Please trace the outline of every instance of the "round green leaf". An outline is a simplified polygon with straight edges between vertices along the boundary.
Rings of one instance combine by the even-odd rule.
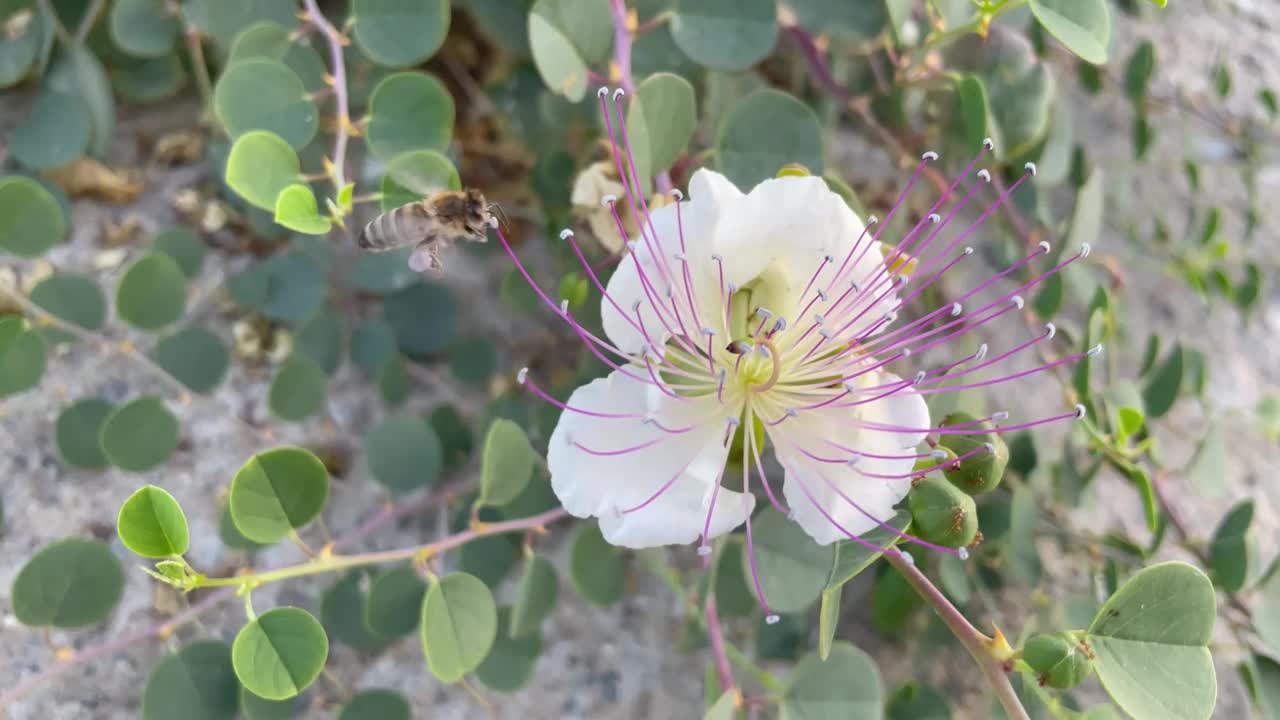
[[[101,448],[108,459],[116,466],[124,470],[135,472],[144,472],[155,468],[164,463],[177,447],[179,431],[178,419],[166,409],[161,399],[154,397],[140,397],[112,411],[103,422],[100,437]]]
[[[420,72],[402,72],[387,76],[375,86],[370,99],[368,126],[366,136],[370,150],[376,158],[386,161],[407,152],[424,149],[445,150],[453,134],[455,109],[452,97],[443,84],[433,76]]]
[[[187,279],[179,265],[169,256],[153,251],[143,256],[129,266],[121,278],[117,287],[115,300],[117,314],[122,320],[138,329],[149,331],[160,330],[181,318],[186,306],[187,294]]]
[[[240,705],[242,713],[246,720],[290,720],[294,715],[294,711],[297,704],[295,700],[291,699],[278,701],[262,698],[241,687],[240,692]]]
[[[533,449],[524,430],[518,424],[506,419],[497,419],[491,425],[487,434],[482,455],[480,496],[477,502],[486,505],[499,506],[507,504],[519,495],[527,485],[539,459],[537,452]]]
[[[152,249],[169,256],[176,262],[188,279],[193,279],[199,274],[206,252],[205,244],[193,230],[184,226],[171,226],[159,232],[152,240]]]
[[[92,278],[83,275],[68,273],[57,273],[43,280],[31,290],[30,299],[35,303],[57,317],[70,323],[89,330],[96,330],[102,327],[106,318],[106,301],[100,288]]]
[[[223,642],[212,640],[203,640],[190,643],[155,666],[148,677],[143,693],[141,717],[145,720],[168,720],[179,717],[189,720],[232,720],[237,714],[240,688],[231,664],[231,648]]]
[[[421,639],[427,664],[432,673],[443,682],[450,683],[456,682],[478,667],[488,654],[494,642],[497,631],[497,610],[488,587],[478,579],[464,573],[452,573],[434,582],[424,598],[421,610]]]
[[[177,15],[168,11],[164,0],[116,0],[111,9],[108,26],[112,38],[118,47],[131,56],[152,58],[166,55],[173,47],[180,30],[180,21]]]
[[[35,169],[44,169],[62,166],[83,155],[89,147],[92,131],[89,117],[81,100],[72,95],[55,92],[43,92],[36,101],[27,120],[13,129],[8,136],[9,147],[15,159],[26,166]]]
[[[1213,573],[1219,585],[1228,592],[1237,592],[1243,589],[1248,579],[1251,565],[1252,551],[1248,533],[1254,514],[1254,501],[1250,499],[1237,504],[1223,519],[1215,531],[1209,549]]]
[[[1095,667],[1101,683],[1116,704],[1134,717],[1158,717],[1173,720],[1206,720],[1212,715],[1217,699],[1216,676],[1208,647],[1216,615],[1216,595],[1211,582],[1201,571],[1183,562],[1164,562],[1138,571],[1102,606],[1089,628],[1087,640],[1096,654]]]
[[[0,397],[16,394],[37,386],[44,372],[47,362],[45,336],[36,329],[27,327],[23,318],[12,316],[0,318]]]
[[[852,3],[841,0],[788,0],[788,5],[795,14],[797,23],[813,35],[832,35],[841,41],[840,45],[865,43],[876,39],[889,23],[890,3]]]
[[[6,34],[5,42],[0,43],[0,88],[7,88],[23,80],[29,72],[45,42],[44,14],[29,5],[25,9],[20,2],[17,11],[9,15],[6,21],[12,23],[18,14],[25,12],[27,20],[24,27],[11,26]]]
[[[455,468],[467,459],[472,450],[473,442],[471,430],[457,408],[449,403],[436,407],[430,414],[429,422],[441,444],[444,466],[449,469]],[[537,513],[526,513],[520,517],[531,515]]]
[[[262,58],[280,61],[296,73],[307,90],[315,92],[325,87],[324,77],[327,72],[326,65],[316,50],[304,42],[290,40],[290,31],[278,23],[269,20],[256,23],[238,34],[230,48],[227,65],[254,58]]]
[[[477,336],[461,340],[449,349],[449,366],[453,376],[462,383],[478,387],[485,387],[496,370],[498,361],[496,349],[493,342],[486,338]]]
[[[236,526],[230,512],[229,503],[225,503],[219,513],[218,530],[219,538],[229,549],[252,552],[264,547],[264,544],[255,542],[245,537]]]
[[[267,131],[252,131],[237,137],[232,145],[226,164],[225,176],[226,184],[253,206],[266,210],[274,211],[277,198],[281,191],[298,180],[301,174],[299,159],[291,146],[278,135]]]
[[[113,89],[122,99],[138,103],[151,103],[171,98],[184,87],[188,79],[187,74],[178,55],[172,53],[158,58],[123,58],[108,70]]]
[[[42,186],[34,180],[24,177],[8,177],[0,179],[0,250],[23,257],[38,257],[55,244],[62,242],[67,230],[65,215],[57,200]]]
[[[374,253],[361,253],[355,257],[350,280],[353,288],[363,293],[385,294],[406,288],[418,279],[418,274],[409,267],[408,259],[414,248],[406,247],[400,249]],[[384,189],[383,209],[389,209],[400,206],[395,204],[395,200],[413,201],[421,197],[399,187],[392,187],[396,183],[385,175],[382,182]],[[388,191],[395,197],[388,200]]]
[[[866,544],[850,539],[840,541],[834,544],[834,553],[830,575],[825,586],[829,589],[844,584],[871,565],[882,553],[869,549],[867,545],[885,548],[889,547],[901,541],[903,536],[886,528],[878,526],[860,536]],[[903,509],[887,520],[886,524],[905,534],[908,530],[911,523],[911,514]]]
[[[323,235],[329,232],[333,224],[329,218],[320,215],[315,195],[310,186],[303,184],[294,184],[286,187],[277,195],[274,211],[274,221],[293,231],[310,235]]]
[[[395,332],[400,349],[406,354],[417,357],[440,352],[452,342],[458,327],[458,311],[455,299],[448,287],[440,283],[423,281],[385,297],[383,312],[385,319]]]
[[[300,321],[313,316],[321,309],[327,288],[325,271],[312,256],[300,249],[295,248],[277,254],[227,282],[227,288],[236,302],[255,309],[269,319],[290,323]]]
[[[308,357],[293,356],[283,364],[273,381],[269,390],[268,403],[273,413],[285,421],[300,421],[318,412],[323,408],[327,391],[327,381],[323,369]]]
[[[638,86],[627,112],[627,129],[638,166],[636,172],[642,184],[647,183],[650,176],[666,169],[683,153],[693,134],[696,124],[696,99],[693,87],[687,80],[671,73],[657,73],[647,78]]]
[[[374,577],[370,585],[364,607],[364,623],[373,633],[383,638],[394,638],[410,634],[417,627],[427,586],[413,567],[405,566],[386,570]]]
[[[232,46],[234,40],[239,33],[261,21],[271,21],[288,29],[296,26],[298,5],[295,0],[183,0],[182,13],[186,21],[213,39],[220,50],[225,51]]]
[[[778,31],[776,18],[777,10],[774,0],[679,0],[673,9],[671,32],[676,45],[694,61],[711,69],[733,71],[748,69],[765,58],[774,48]]]
[[[270,609],[242,628],[235,638],[232,648],[232,663],[236,675],[247,690],[267,700],[282,700],[296,696],[313,682],[322,670],[328,654],[328,640],[320,623],[306,611],[292,607]]]
[[[434,150],[416,150],[398,156],[389,162],[381,183],[382,198],[381,203],[385,211],[417,200],[442,189],[455,190],[462,188],[456,168],[446,157]],[[367,255],[361,257],[388,257],[387,263],[403,256],[396,252]]]
[[[734,104],[720,128],[717,138],[718,165],[727,177],[745,191],[762,181],[774,176],[787,163],[799,163],[815,174],[821,174],[824,164],[822,142],[823,133],[817,117],[811,109],[791,95],[772,89],[759,89],[745,96]]]
[[[217,335],[198,327],[189,327],[178,331],[161,339],[151,353],[152,359],[162,368],[195,393],[207,393],[216,388],[223,378],[229,365],[229,353]]]
[[[351,15],[356,43],[369,58],[382,65],[397,67],[416,65],[434,55],[443,42],[450,23],[450,9],[447,0],[418,0],[414,2],[403,2],[399,0],[352,0]]]
[[[1158,368],[1150,375],[1142,393],[1147,417],[1160,418],[1171,409],[1178,396],[1184,373],[1184,352],[1180,344],[1176,344]]]
[[[426,422],[414,416],[389,417],[366,432],[364,443],[370,469],[375,479],[384,485],[394,494],[404,494],[433,483],[442,468],[442,452],[439,440]]]
[[[259,543],[274,543],[286,537],[290,532],[307,524],[319,514],[327,498],[329,481],[327,469],[315,455],[304,449],[293,447],[282,447],[254,454],[239,470],[232,481],[229,497],[230,511],[236,526],[246,538]]]
[[[186,519],[178,502],[166,491],[154,485],[145,485],[126,500],[119,512],[117,520],[118,535],[125,546],[136,554],[148,558],[164,558],[185,553],[189,545],[189,532]]]
[[[321,619],[328,634],[335,640],[360,651],[374,650],[386,644],[387,639],[377,635],[364,623],[366,596],[360,588],[366,577],[365,570],[353,570],[334,583],[321,597]]]
[[[486,687],[501,692],[512,692],[521,688],[528,682],[542,648],[543,637],[539,629],[516,638],[512,637],[510,631],[511,608],[501,606],[498,610],[498,620],[495,641],[489,653],[475,671],[476,676]]]
[[[317,131],[319,113],[314,101],[309,98],[301,80],[295,72],[282,62],[265,58],[251,58],[236,63],[227,68],[217,82],[214,100],[215,112],[231,136],[236,138],[250,131],[259,130],[273,132],[295,149],[302,148],[309,143]]]
[[[619,551],[604,539],[596,524],[582,524],[576,534],[571,547],[570,564],[570,579],[576,591],[585,598],[597,606],[608,607],[618,600],[622,594],[625,577],[622,561]]]
[[[838,641],[833,644],[829,657],[824,661],[815,653],[810,653],[794,668],[784,695],[781,708],[781,720],[824,720],[828,718],[863,718],[877,720],[883,717],[883,690],[879,672],[874,662],[866,653],[846,642]]]
[[[91,470],[101,470],[109,467],[109,462],[101,447],[100,436],[102,426],[113,409],[113,404],[101,398],[85,398],[69,406],[61,412],[56,422],[55,434],[58,451],[64,462],[76,468]]]
[[[335,312],[332,308],[326,307],[299,326],[293,336],[292,352],[311,359],[327,374],[332,375],[337,369],[341,360],[342,328],[340,321],[341,315]]]
[[[32,627],[49,626],[64,628],[76,628],[94,624],[106,617],[119,601],[123,590],[124,578],[120,562],[105,544],[77,538],[69,538],[47,545],[30,558],[18,573],[11,588],[10,603],[17,620]]]
[[[952,715],[946,696],[931,687],[917,685],[911,681],[895,692],[887,707],[887,720],[952,720]],[[1087,715],[1081,720],[1102,720],[1102,718],[1092,718]]]
[[[106,156],[110,147],[115,126],[116,109],[108,78],[101,62],[85,45],[77,44],[63,51],[61,59],[55,62],[45,77],[50,90],[79,100],[88,115],[91,129],[89,151],[100,158]]]
[[[386,689],[368,689],[357,692],[342,709],[337,720],[411,720],[411,706],[401,693]]]
[[[995,155],[1000,159],[1016,157],[1033,149],[1047,135],[1055,86],[1053,76],[1036,57],[1025,38],[1011,33],[992,34],[987,42],[982,42],[975,36],[957,44],[956,59],[958,64],[977,73],[982,80],[991,114],[991,135],[995,143]]]
[[[819,596],[826,586],[835,564],[834,546],[816,545],[799,525],[771,508],[757,515],[753,522],[753,539],[756,567],[763,595],[772,611],[782,613],[798,612],[808,608]],[[743,568],[747,577],[751,576],[751,568]]]
[[[535,65],[548,88],[575,103],[585,95],[589,67],[606,61],[613,33],[611,16],[606,3],[584,3],[573,0],[537,0],[528,16],[527,28],[529,42]]]
[[[547,558],[537,555],[530,555],[527,559],[518,587],[515,603],[512,608],[510,634],[514,639],[539,631],[542,622],[554,609],[559,589],[559,583],[556,569]]]
[[[394,329],[383,320],[375,318],[364,321],[352,334],[350,352],[352,362],[368,375],[375,375],[386,363],[398,354]],[[358,257],[373,257],[377,255],[362,255]]]
[[[1096,65],[1104,64],[1107,60],[1107,53],[1111,32],[1111,23],[1108,5],[1104,0],[1031,0],[1030,4],[1032,12],[1041,25],[1067,48],[1086,61]]]

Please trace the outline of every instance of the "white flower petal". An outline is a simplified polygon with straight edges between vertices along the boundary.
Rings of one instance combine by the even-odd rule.
[[[892,444],[900,450],[914,448],[923,441],[931,425],[929,410],[922,396],[910,386],[889,396],[865,405],[862,417],[866,422],[889,426],[919,429],[913,432],[894,431],[876,434],[891,436]],[[895,385],[902,382],[901,378],[891,373],[882,372],[876,386]]]
[[[602,298],[602,323],[608,338],[624,352],[639,353],[649,344],[645,338],[661,348],[672,331],[699,337],[702,326],[721,330],[719,268],[712,259],[712,239],[723,207],[742,195],[720,175],[706,171],[698,171],[690,182],[690,198],[680,203],[679,214],[674,203],[654,210],[644,225],[645,238],[638,234],[632,238],[634,249],[622,259],[606,287],[611,298]],[[687,281],[680,255],[685,257],[689,272]],[[663,305],[661,318],[653,306],[654,302]],[[697,311],[691,310],[688,299],[692,295]],[[642,322],[638,319],[635,307],[638,301]],[[679,316],[670,308],[674,300]],[[662,259],[653,257],[656,251]]]
[[[877,521],[886,522],[896,513],[893,507],[910,490],[910,480],[890,481],[867,477],[862,472],[888,474],[893,471],[893,462],[864,457],[855,469],[843,464],[820,463],[797,453],[786,454],[777,448],[778,459],[786,470],[783,493],[793,519],[819,544],[827,544],[848,538],[849,534],[861,535],[877,527]]]
[[[578,409],[616,415],[637,415],[633,418],[601,418],[565,410],[550,438],[547,459],[553,490],[567,511],[578,517],[614,515],[645,502],[676,475],[681,474],[670,489],[679,486],[693,493],[706,492],[712,487],[725,461],[726,450],[723,444],[725,426],[722,418],[712,414],[715,399],[679,400],[667,398],[652,409],[646,391],[649,385],[616,372],[578,388],[571,396],[567,404]],[[693,426],[688,432],[670,433],[642,420],[648,412],[671,431]],[[584,447],[597,453],[639,448],[623,454],[601,455],[586,451]],[[634,514],[649,512],[651,505]]]
[[[694,542],[701,536],[708,510],[709,498],[705,489],[700,490],[697,484],[683,479],[677,482],[652,503],[643,509],[631,513],[606,515],[600,518],[600,528],[606,540],[612,544],[635,548],[642,548],[673,544],[686,544]],[[708,538],[713,538],[731,531],[743,523],[754,507],[755,497],[721,487],[717,493]]]

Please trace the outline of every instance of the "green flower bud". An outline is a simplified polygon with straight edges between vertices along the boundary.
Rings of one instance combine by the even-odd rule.
[[[942,478],[935,475],[929,475],[919,480],[909,495],[908,506],[912,516],[913,531],[920,539],[949,548],[958,548],[972,544],[976,538],[978,527],[976,508],[973,499]]]
[[[1023,648],[1022,657],[1038,674],[1040,685],[1061,689],[1073,688],[1087,678],[1091,674],[1094,654],[1085,641],[1074,632],[1061,631],[1056,633],[1035,635],[1027,641]]]
[[[943,417],[940,427],[963,425],[966,432],[980,430],[989,431],[975,434],[945,434],[941,436],[940,446],[950,450],[963,459],[947,465],[943,473],[953,484],[971,495],[976,495],[991,491],[1000,483],[1009,459],[1009,450],[999,433],[991,432],[995,425],[989,421],[975,424],[977,418],[966,413],[956,412]]]

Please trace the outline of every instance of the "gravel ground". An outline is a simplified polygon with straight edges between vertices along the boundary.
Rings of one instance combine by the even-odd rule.
[[[1171,342],[1175,337],[1207,354],[1211,371],[1206,403],[1182,401],[1159,433],[1165,460],[1174,468],[1193,453],[1193,439],[1215,424],[1229,440],[1221,489],[1197,488],[1174,477],[1171,495],[1194,533],[1205,536],[1229,506],[1246,494],[1259,500],[1255,522],[1268,560],[1280,533],[1280,485],[1269,483],[1268,448],[1251,416],[1258,397],[1280,390],[1280,288],[1275,281],[1280,246],[1270,229],[1280,227],[1280,205],[1263,203],[1262,227],[1251,247],[1272,283],[1249,323],[1221,304],[1205,307],[1178,281],[1124,240],[1124,230],[1133,219],[1147,229],[1151,217],[1163,217],[1177,238],[1192,198],[1180,168],[1185,147],[1202,158],[1203,188],[1196,204],[1224,208],[1224,237],[1238,236],[1245,195],[1236,169],[1217,133],[1182,111],[1155,113],[1156,143],[1144,164],[1130,162],[1130,109],[1117,93],[1090,99],[1073,88],[1077,138],[1088,138],[1091,160],[1109,176],[1108,225],[1096,247],[1117,257],[1128,279],[1125,331],[1109,351],[1131,360],[1151,331]],[[179,407],[185,442],[171,462],[152,474],[82,473],[61,466],[53,449],[52,427],[59,409],[72,399],[96,394],[117,401],[148,392],[171,396],[156,379],[126,359],[76,349],[56,359],[40,391],[8,399],[0,413],[0,473],[6,517],[0,540],[0,674],[6,687],[51,664],[54,653],[39,635],[20,626],[9,612],[6,594],[14,575],[36,548],[63,536],[99,533],[112,526],[119,502],[143,482],[156,482],[176,492],[193,524],[192,562],[204,568],[233,562],[215,538],[218,503],[233,472],[251,452],[271,444],[341,438],[364,429],[383,410],[348,366],[331,385],[328,420],[276,427],[269,438],[230,418],[232,412],[262,418],[267,377],[235,366],[213,399]],[[308,695],[319,702],[340,687],[394,687],[409,695],[422,718],[614,718],[697,717],[704,657],[676,650],[683,610],[658,582],[638,571],[624,600],[608,611],[591,608],[566,591],[545,631],[546,647],[530,686],[486,710],[457,686],[441,686],[424,669],[416,641],[406,640],[374,659],[335,647],[329,679]],[[1115,57],[1124,58],[1141,37],[1154,40],[1159,60],[1153,92],[1233,123],[1261,116],[1255,93],[1262,84],[1280,88],[1279,6],[1271,0],[1171,3],[1160,21],[1121,21]],[[7,709],[14,720],[136,718],[144,675],[166,652],[165,642],[149,641],[76,671]],[[128,208],[76,200],[72,239],[50,256],[61,269],[89,270],[102,225],[126,212],[137,213],[149,231],[172,222],[171,195],[199,181],[199,168],[148,171],[148,193]],[[965,698],[957,719],[988,717],[961,652],[927,665],[851,621],[840,632],[877,657],[889,687],[914,673]],[[104,626],[85,632],[51,634],[54,645],[85,648],[156,621],[159,608],[173,603],[139,572],[129,572],[123,603]],[[1076,521],[1087,527],[1122,526],[1143,533],[1134,493],[1113,478],[1104,478]],[[359,464],[334,490],[325,520],[338,533],[378,507],[380,496]],[[468,263],[455,280],[476,326],[503,336],[521,331],[501,312],[480,268]],[[190,117],[190,106],[132,118],[121,125],[116,162],[131,162],[135,130],[182,126]],[[1219,656],[1220,718],[1245,718],[1250,713],[1230,655]],[[379,533],[371,542],[380,549],[420,542],[442,519],[430,513]],[[833,153],[850,178],[886,165],[852,138],[840,137]],[[184,639],[201,631],[230,641],[243,619],[239,609],[230,606],[180,634]],[[300,582],[256,599],[260,607],[287,601],[313,607],[319,582]],[[1209,85],[1211,66],[1220,58],[1234,67],[1235,90],[1229,101],[1217,101]],[[412,407],[429,407],[449,397],[446,383],[419,381]],[[238,268],[211,253],[199,283],[211,287]],[[1258,177],[1263,198],[1280,193],[1280,169],[1274,156]],[[297,550],[282,546],[260,554],[260,567],[296,562]],[[26,106],[7,97],[0,114],[0,129],[11,128]],[[555,532],[544,542],[565,568],[564,544]],[[1054,389],[1046,385],[1027,405],[1055,403]],[[1005,621],[1018,628],[1028,609],[1011,609]],[[1066,569],[1051,582],[1059,589],[1075,586]],[[854,616],[866,586],[846,594]],[[115,540],[112,547],[129,567],[137,563]],[[330,717],[318,708],[306,717]],[[464,412],[478,412],[463,398]],[[199,312],[217,313],[211,302]]]

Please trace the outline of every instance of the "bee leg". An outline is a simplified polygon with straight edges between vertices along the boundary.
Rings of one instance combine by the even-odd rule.
[[[438,256],[439,244],[431,238],[418,244],[409,257],[409,268],[415,272],[434,271],[438,272],[442,270],[442,265]]]

